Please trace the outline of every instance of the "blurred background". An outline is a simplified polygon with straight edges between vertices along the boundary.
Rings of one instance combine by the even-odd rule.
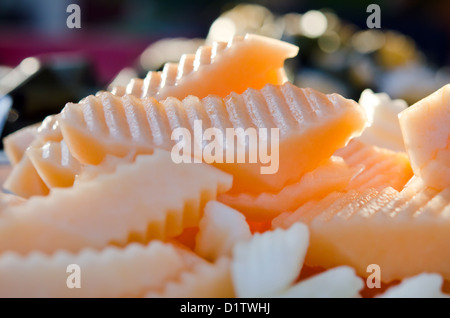
[[[343,1],[321,0],[228,1],[193,0],[189,1],[119,0],[0,0],[0,109],[2,136],[30,124],[40,121],[47,115],[58,112],[68,102],[76,102],[85,96],[106,88],[112,83],[125,85],[131,77],[144,77],[149,70],[159,70],[165,62],[178,61],[182,53],[193,53],[201,45],[215,41],[226,41],[236,34],[257,33],[295,43],[300,47],[299,56],[286,63],[289,79],[301,87],[312,87],[327,93],[337,92],[356,101],[365,88],[370,88],[376,92],[386,92],[393,98],[401,98],[412,104],[450,81],[450,0],[430,1],[367,1],[355,0]],[[372,12],[367,12],[367,6],[373,3],[379,5],[381,12],[381,29],[368,29],[366,20]],[[71,13],[66,10],[70,4],[80,5],[81,28],[68,28],[66,22]]]

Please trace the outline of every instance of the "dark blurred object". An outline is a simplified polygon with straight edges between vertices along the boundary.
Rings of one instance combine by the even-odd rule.
[[[94,94],[100,87],[96,81],[91,63],[87,60],[77,55],[63,54],[48,55],[37,58],[31,57],[24,60],[16,67],[0,78],[0,97],[3,101],[8,95],[12,102],[12,106],[7,117],[2,133],[2,138],[20,128],[41,121],[48,115],[60,112],[67,102],[77,102],[84,97],[90,94]]]

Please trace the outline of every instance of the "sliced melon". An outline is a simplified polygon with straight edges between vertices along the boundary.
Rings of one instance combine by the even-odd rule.
[[[450,186],[450,83],[432,94],[413,105],[399,114],[399,118],[405,144],[411,163],[414,173],[422,178],[428,186],[438,189],[443,189]]]
[[[283,84],[287,79],[283,68],[284,60],[297,55],[298,47],[289,43],[266,37],[251,34],[247,34],[245,37],[237,36],[228,43],[222,42],[216,42],[211,45],[200,47],[195,54],[186,54],[182,56],[179,63],[167,63],[161,72],[149,72],[144,80],[138,79],[132,79],[126,88],[113,88],[113,92],[120,96],[124,93],[133,95],[142,98],[151,96],[158,100],[162,100],[168,97],[174,97],[178,99],[183,99],[189,95],[193,95],[202,98],[212,94],[224,97],[233,92],[240,94],[249,88],[260,89],[267,84]]]
[[[166,284],[162,290],[149,293],[147,297],[156,298],[154,297],[163,298],[228,298],[235,297],[231,276],[230,264],[230,260],[226,258],[221,258],[215,263],[208,263],[206,262],[194,265],[192,269],[184,271],[181,274],[176,280],[170,281]]]
[[[71,188],[55,188],[47,197],[34,197],[22,204],[5,209],[0,216],[0,251],[12,250],[23,254],[37,249],[49,254],[59,249],[77,251],[85,247],[101,248],[109,244],[125,244],[131,240],[147,242],[151,238],[163,239],[179,235],[185,227],[197,226],[205,203],[215,198],[218,193],[228,190],[232,181],[230,176],[210,166],[203,164],[174,164],[169,153],[162,150],[155,150],[155,154],[138,156],[135,162],[119,165],[113,173],[99,175],[92,180],[78,182]]]
[[[279,193],[270,193],[266,192],[254,195],[246,193],[235,194],[231,193],[225,193],[218,196],[218,200],[242,212],[249,220],[262,222],[269,221],[283,212],[294,210],[308,201],[320,199],[324,197],[331,192],[344,190],[353,176],[358,172],[358,168],[354,167],[350,168],[341,157],[333,157],[326,161],[314,170],[305,174],[298,182],[286,186]]]
[[[289,83],[279,86],[267,85],[260,91],[249,89],[241,95],[233,93],[224,99],[214,96],[210,96],[201,100],[192,96],[180,101],[171,97],[160,103],[152,98],[141,100],[128,95],[120,98],[105,92],[98,97],[90,96],[81,104],[68,104],[61,113],[60,124],[65,141],[74,157],[82,163],[97,164],[108,154],[123,156],[134,150],[138,153],[157,147],[172,150],[177,141],[170,138],[175,128],[186,128],[192,137],[192,143],[204,150],[210,143],[204,140],[202,134],[195,131],[195,120],[202,120],[203,129],[214,128],[225,136],[227,127],[234,133],[251,128],[274,129],[279,132],[279,141],[274,143],[275,150],[279,149],[279,156],[272,156],[272,162],[267,164],[258,159],[256,163],[248,163],[250,145],[246,134],[239,134],[237,138],[223,140],[219,147],[224,150],[223,163],[218,163],[208,154],[202,159],[235,176],[233,191],[238,192],[259,193],[265,191],[278,191],[287,184],[298,181],[303,174],[314,169],[325,159],[329,158],[335,150],[345,145],[351,137],[361,132],[365,125],[366,119],[364,111],[356,102],[345,99],[337,94],[325,95],[311,89],[301,89]],[[227,162],[226,154],[237,149],[246,155],[246,163]],[[270,148],[271,137],[256,130],[258,142]],[[278,171],[272,174],[262,171],[278,166]],[[191,154],[196,154],[194,145]]]
[[[250,241],[238,243],[233,249],[232,272],[233,282],[237,297],[251,298],[260,297],[271,297],[285,290],[292,285],[300,273],[308,246],[309,240],[309,232],[307,226],[301,223],[297,223],[287,230],[276,229],[275,231],[269,231],[262,234],[255,234]]]
[[[9,160],[10,164],[14,165],[18,163],[21,159],[24,153],[27,148],[34,140],[36,136],[38,128],[40,123],[25,127],[10,134],[3,139],[4,151]]]
[[[0,297],[71,297],[135,297],[145,291],[156,290],[162,288],[167,280],[174,279],[187,267],[184,260],[172,245],[163,243],[159,241],[153,241],[146,246],[134,243],[123,249],[115,247],[109,247],[99,252],[91,249],[85,249],[77,254],[72,254],[65,251],[60,251],[50,256],[37,252],[24,256],[13,253],[5,253],[0,256]],[[68,283],[74,284],[78,282],[75,277],[76,272],[80,274],[79,278],[80,288],[69,288]],[[79,267],[69,267],[74,264]]]
[[[71,155],[64,141],[59,142],[48,142],[40,147],[34,147],[32,146],[27,149],[26,153],[39,175],[47,186],[48,188],[61,187],[67,187],[72,186],[76,175],[80,173],[81,167],[80,163]]]
[[[353,178],[346,187],[346,190],[352,190],[363,191],[370,188],[381,190],[389,186],[400,191],[413,175],[412,169],[406,153],[393,151],[364,143],[358,140],[351,140],[347,146],[336,151],[335,155],[341,156],[350,167],[360,169],[360,173]]]
[[[240,241],[244,241],[250,239],[251,233],[244,215],[237,211],[223,204],[216,201],[209,201],[205,207],[205,211],[199,225],[199,231],[196,237],[196,243],[195,250],[197,254],[211,261],[213,261],[223,256],[231,257],[233,248],[236,243]]]
[[[379,192],[370,189],[361,194],[341,194],[332,200],[324,199],[316,203],[308,202],[309,207],[297,210],[296,220],[308,224],[311,232],[311,242],[305,262],[309,265],[329,268],[341,265],[353,266],[359,275],[368,277],[367,267],[371,264],[378,264],[382,270],[380,279],[385,283],[426,272],[440,273],[446,279],[450,279],[450,255],[448,241],[450,222],[450,188],[440,191],[427,187],[419,179],[412,182],[399,193],[395,190],[389,187]]]

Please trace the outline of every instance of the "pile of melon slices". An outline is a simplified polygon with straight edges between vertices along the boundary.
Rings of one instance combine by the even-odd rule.
[[[13,167],[3,187],[13,194],[0,194],[0,297],[355,297],[373,295],[384,297],[444,297],[442,286],[450,277],[450,84],[408,108],[382,95],[365,92],[359,104],[336,94],[324,94],[309,88],[300,88],[288,83],[283,66],[284,60],[297,54],[299,48],[287,43],[255,35],[248,35],[229,42],[200,47],[195,55],[184,55],[178,64],[167,64],[161,72],[149,72],[145,79],[133,79],[127,87],[117,87],[66,105],[60,113],[49,117],[40,124],[22,129],[4,139],[5,151]],[[225,133],[226,129],[274,128],[279,130],[279,167],[276,173],[261,174],[262,163],[216,162],[175,163],[170,153],[176,143],[171,137],[176,128],[186,128],[194,137],[193,143],[203,151],[209,144],[196,138],[195,122],[201,120],[204,129],[214,128]],[[374,265],[381,270],[379,278],[388,291],[368,292],[367,279]],[[81,270],[81,288],[69,288],[67,269],[73,263]],[[246,137],[237,136],[236,148],[249,152]],[[222,143],[224,154],[228,144]]]

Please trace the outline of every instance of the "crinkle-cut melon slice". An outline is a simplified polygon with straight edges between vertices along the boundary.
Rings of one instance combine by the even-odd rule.
[[[183,271],[177,279],[168,282],[162,290],[149,293],[147,297],[156,298],[154,297],[163,298],[230,298],[235,296],[231,277],[230,262],[229,258],[222,258],[213,263],[201,263],[194,266],[189,270]]]
[[[49,193],[49,189],[43,181],[37,172],[34,166],[28,156],[23,156],[21,160],[14,166],[3,184],[3,188],[21,197],[25,198],[29,198],[33,196],[44,196]]]
[[[218,201],[222,202],[240,211],[249,219],[256,221],[265,221],[270,220],[282,213],[286,211],[292,211],[310,200],[317,200],[324,197],[331,192],[344,190],[347,186],[352,177],[354,177],[359,170],[356,166],[351,168],[339,157],[333,156],[331,159],[327,160],[313,171],[306,173],[298,182],[285,186],[279,193],[270,193],[266,192],[254,195],[246,193],[237,194],[225,193],[218,196]]]
[[[359,102],[360,105],[365,108],[371,123],[370,127],[367,127],[363,133],[359,138],[362,142],[380,147],[389,149],[393,151],[405,152],[405,148],[399,122],[398,115],[399,113],[407,108],[408,104],[403,99],[392,99],[385,93],[374,93],[371,89],[367,89],[362,92]]]
[[[24,152],[20,152],[20,159],[18,151],[10,150],[10,157],[16,156],[18,160],[15,164],[11,172],[5,181],[4,187],[9,191],[26,198],[36,195],[47,195],[49,192],[49,184],[42,179],[26,152],[27,148],[39,149],[43,145],[48,142],[61,142],[62,136],[57,119],[59,115],[52,115],[45,118],[43,122],[36,127],[29,127],[30,131],[26,139],[18,138],[26,132],[22,130],[5,137],[5,141],[9,138],[8,147],[11,149],[21,146]]]
[[[438,274],[430,273],[424,273],[413,277],[406,278],[398,285],[394,286],[390,288],[385,292],[376,298],[449,298],[450,295],[442,293],[443,280],[442,276]]]
[[[174,279],[187,268],[183,258],[171,244],[166,244],[159,241],[153,241],[146,245],[142,245],[135,243],[128,245],[124,248],[108,247],[100,251],[84,249],[75,255],[62,250],[52,255],[46,255],[36,251],[24,257],[15,253],[5,253],[0,256],[0,297],[114,297],[137,296],[145,292],[162,288],[168,281]],[[73,284],[80,283],[80,288],[69,288],[67,283]],[[80,273],[79,280],[75,277],[76,273]],[[70,267],[73,263],[80,267]]]
[[[381,190],[389,186],[400,191],[413,175],[412,169],[406,153],[393,151],[364,143],[355,139],[350,141],[347,146],[336,151],[334,155],[341,156],[350,167],[361,169],[360,173],[351,180],[345,190],[352,190],[363,191],[370,188]]]
[[[450,186],[450,84],[447,85],[403,111],[399,115],[400,124],[405,144],[411,163],[414,173],[422,178],[428,186],[438,189],[443,189]]]
[[[34,147],[32,146],[27,149],[26,153],[39,175],[47,186],[48,188],[61,187],[68,187],[72,186],[76,175],[79,174],[81,167],[80,163],[71,155],[67,146],[63,140],[59,142],[48,142],[40,147]]]
[[[364,284],[361,278],[356,275],[353,268],[346,266],[340,266],[326,271],[304,280],[291,287],[285,291],[275,296],[275,297],[286,298],[353,298],[360,297],[359,292],[363,289]]]
[[[255,234],[250,241],[238,243],[234,248],[231,268],[234,287],[237,297],[251,298],[260,297],[270,297],[289,288],[299,275],[308,246],[309,240],[309,233],[307,225],[297,223],[287,230],[278,229],[260,234]]]
[[[9,160],[10,164],[13,165],[17,164],[21,159],[25,151],[28,147],[34,140],[36,136],[38,128],[40,124],[36,124],[25,127],[10,134],[3,139],[4,151]]]
[[[297,218],[300,222],[308,223],[311,234],[311,241],[305,263],[311,266],[320,266],[327,268],[343,265],[353,266],[360,276],[368,276],[367,267],[371,264],[378,264],[382,270],[381,280],[386,283],[418,274],[425,271],[439,273],[446,279],[450,279],[450,256],[448,240],[450,221],[450,188],[440,191],[425,187],[420,180],[411,183],[400,192],[388,187],[379,192],[361,194],[355,198],[343,196],[342,200],[326,204],[310,202],[309,211],[302,212],[302,216]]]
[[[189,95],[193,95],[202,98],[212,94],[224,97],[232,92],[241,93],[249,88],[260,89],[266,84],[283,84],[287,79],[283,68],[284,60],[296,56],[298,52],[298,47],[289,43],[248,33],[245,37],[239,36],[234,37],[229,43],[223,42],[216,42],[211,45],[201,46],[195,54],[184,54],[178,63],[167,63],[161,72],[149,72],[144,80],[140,79],[132,79],[125,89],[116,87],[112,91],[120,96],[125,93],[141,98],[146,97],[153,97],[158,100],[162,100],[168,97],[174,97],[178,99],[183,99]]]
[[[115,171],[109,174],[103,174],[92,180],[76,183],[72,188],[54,188],[47,197],[33,197],[23,204],[5,209],[0,217],[0,251],[12,250],[23,254],[33,250],[40,250],[46,253],[51,253],[59,249],[77,251],[84,247],[101,248],[109,244],[124,244],[131,240],[141,240],[145,242],[152,238],[164,239],[178,235],[182,232],[183,228],[197,225],[206,202],[215,199],[217,193],[226,191],[231,187],[232,177],[206,164],[174,164],[169,153],[162,150],[155,150],[154,155],[142,155],[137,157],[135,162],[119,165]]]
[[[209,260],[213,261],[222,256],[231,256],[234,245],[240,241],[244,241],[250,239],[251,233],[244,215],[237,211],[223,204],[216,201],[211,201],[206,204],[204,214],[200,221],[199,228],[196,238],[196,244],[195,249],[196,253]]]
[[[211,144],[203,140],[203,134],[194,131],[196,119],[202,121],[203,129],[214,128],[222,133],[224,140],[217,147],[224,150],[223,163],[213,162],[215,166],[233,175],[234,179],[234,191],[257,193],[268,191],[274,192],[279,191],[287,184],[298,181],[303,174],[314,169],[325,159],[329,158],[335,150],[345,145],[351,137],[361,132],[365,125],[366,119],[363,109],[355,102],[344,98],[336,94],[326,95],[311,89],[301,89],[289,83],[279,86],[267,85],[259,91],[250,88],[241,95],[233,93],[224,99],[214,96],[210,96],[202,100],[191,96],[182,101],[172,98],[159,102],[152,98],[141,100],[129,95],[120,98],[108,93],[87,97],[83,103],[66,105],[61,114],[60,124],[64,138],[71,152],[81,163],[98,164],[108,154],[123,156],[133,150],[140,152],[159,147],[171,151],[178,141],[170,139],[175,128],[186,128],[192,138],[192,143],[201,146],[203,150]],[[239,128],[244,129],[275,128],[279,133],[279,142],[274,144],[275,149],[279,149],[279,156],[272,155],[272,162],[267,164],[258,159],[256,163],[249,163],[249,137],[240,133],[237,138],[225,138],[227,127],[234,133]],[[246,163],[230,163],[225,154],[235,148],[246,155]],[[256,130],[257,144],[270,144],[274,139]],[[263,169],[278,168],[278,172],[271,174],[262,174]],[[214,159],[206,151],[205,162],[210,162]]]

